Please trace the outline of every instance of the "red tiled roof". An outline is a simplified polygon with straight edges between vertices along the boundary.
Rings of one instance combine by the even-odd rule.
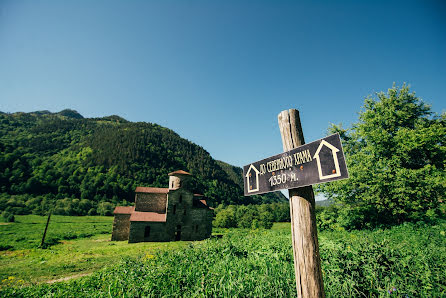
[[[200,202],[207,206],[207,204],[206,200],[202,199],[201,201],[200,199]]]
[[[133,211],[130,217],[130,221],[147,222],[166,222],[166,214],[162,213],[150,212],[143,212]]]
[[[168,174],[169,176],[174,175],[179,175],[177,174],[182,175],[191,175],[191,174],[182,170],[178,170],[173,172],[172,172]]]
[[[114,210],[113,214],[131,214],[134,210],[135,207],[133,206],[117,206]]]
[[[145,187],[137,187],[135,190],[136,193],[168,193],[169,191],[169,189],[167,188],[163,188]]]

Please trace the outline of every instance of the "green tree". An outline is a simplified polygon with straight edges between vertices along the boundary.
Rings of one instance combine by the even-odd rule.
[[[271,229],[273,225],[274,218],[273,214],[267,211],[264,211],[259,214],[260,227],[267,229]]]
[[[110,216],[113,215],[114,205],[109,202],[101,202],[98,204],[97,213],[100,215],[106,216]]]
[[[223,227],[228,228],[237,226],[236,215],[236,207],[232,205],[231,205],[217,213],[216,216],[214,224],[217,227]]]
[[[446,184],[445,166],[446,162],[446,113],[439,116],[434,114],[428,106],[404,85],[400,89],[394,85],[387,93],[381,92],[374,97],[366,97],[363,109],[359,115],[359,121],[348,130],[334,124],[329,132],[339,132],[342,139],[350,176],[351,179],[319,185],[318,188],[328,197],[342,204],[341,225],[347,228],[359,228],[376,225],[401,223],[405,221],[431,220],[445,215],[439,208],[444,199]]]

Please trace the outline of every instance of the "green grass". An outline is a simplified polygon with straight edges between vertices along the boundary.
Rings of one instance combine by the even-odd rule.
[[[0,225],[0,243],[11,248],[5,251],[0,251],[0,281],[4,280],[3,285],[12,283],[25,284],[48,281],[81,273],[89,273],[120,262],[123,257],[130,256],[134,257],[164,249],[174,249],[185,246],[188,242],[156,243],[147,243],[129,244],[124,241],[118,241],[110,242],[113,217],[95,216],[76,217],[64,216],[52,216],[45,241],[54,244],[45,249],[38,248],[45,226],[47,217],[32,215],[16,216],[16,222],[6,225]]]
[[[72,239],[89,237],[100,234],[111,234],[112,228],[113,217],[97,216],[66,216],[52,215],[50,221],[45,241],[46,245],[53,245],[63,240],[68,240]],[[15,215],[15,223],[4,223],[0,225],[0,250],[13,249],[25,249],[36,248],[40,245],[47,220],[47,216],[29,215]]]
[[[42,262],[39,258],[46,257],[46,263],[38,264],[47,271],[38,274],[57,274],[53,278],[64,274],[59,265],[74,266],[68,270],[83,272],[96,263],[103,267],[89,276],[49,285],[44,283],[27,285],[17,282],[27,272],[26,265],[14,275],[8,275],[0,292],[1,297],[45,296],[68,297],[80,296],[111,297],[117,296],[182,297],[290,297],[296,296],[290,232],[290,225],[286,224],[274,224],[273,230],[216,229],[213,231],[224,236],[220,239],[215,238],[197,242],[150,243],[128,244],[124,242],[108,242],[109,235],[97,235],[90,238],[70,240],[46,250],[17,250],[6,254],[18,254],[15,260],[19,260],[21,251],[30,252],[24,258],[30,262]],[[332,232],[324,231],[319,234],[320,249],[325,290],[328,297],[446,297],[446,268],[446,222],[433,226],[408,224],[384,230],[346,232],[341,230]],[[8,262],[0,264],[2,273]],[[9,270],[13,270],[17,265],[11,265]],[[107,259],[102,263],[101,258]]]

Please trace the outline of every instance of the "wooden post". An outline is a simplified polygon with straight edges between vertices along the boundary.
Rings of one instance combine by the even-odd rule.
[[[296,285],[298,297],[325,297],[321,269],[315,212],[315,200],[312,186],[298,188],[289,190],[289,196],[291,220],[291,226],[294,257],[294,263],[296,279]],[[294,109],[290,109],[281,112],[278,116],[279,127],[281,133],[284,151],[289,151],[305,143],[298,111]]]
[[[51,215],[51,211],[50,209],[48,216],[45,229],[43,235],[42,240],[40,246],[41,247],[43,248],[44,244],[44,242],[46,235],[48,227],[50,220]]]

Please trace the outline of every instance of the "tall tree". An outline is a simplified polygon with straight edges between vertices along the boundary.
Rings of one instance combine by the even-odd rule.
[[[364,224],[369,225],[389,224],[435,218],[444,215],[445,209],[442,203],[445,198],[446,182],[445,166],[446,162],[446,113],[439,116],[433,113],[430,106],[425,103],[404,85],[400,89],[394,85],[387,93],[381,92],[366,98],[363,109],[359,114],[359,121],[348,130],[334,124],[330,129],[331,132],[339,132],[343,141],[350,179],[321,185],[317,188],[328,197],[342,203],[344,217],[348,217],[349,228],[361,228]]]

